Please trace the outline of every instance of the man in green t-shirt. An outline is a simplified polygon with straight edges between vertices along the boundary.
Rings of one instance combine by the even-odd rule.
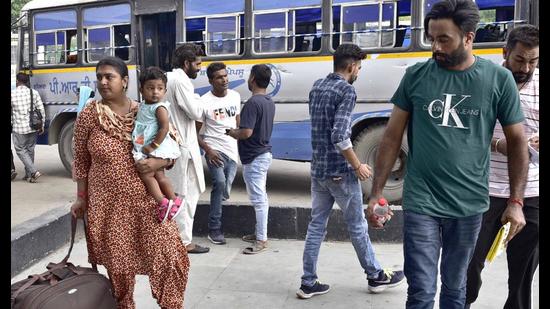
[[[406,127],[409,146],[409,154],[402,202],[404,218],[404,271],[409,285],[406,308],[433,308],[436,291],[439,256],[441,252],[441,276],[440,309],[464,308],[467,267],[473,253],[480,228],[482,215],[489,207],[488,177],[491,139],[496,120],[502,124],[510,150],[508,154],[511,195],[503,220],[511,222],[510,240],[526,223],[519,204],[523,197],[528,165],[527,144],[522,125],[524,119],[516,86],[511,73],[501,66],[473,55],[472,50],[476,27],[479,20],[479,10],[472,0],[445,0],[435,4],[424,20],[427,38],[432,44],[433,59],[409,67],[391,101],[395,105],[379,149],[375,167],[373,185],[367,213],[373,227],[381,226],[373,217],[373,206],[381,196],[386,181],[398,154],[403,134]]]

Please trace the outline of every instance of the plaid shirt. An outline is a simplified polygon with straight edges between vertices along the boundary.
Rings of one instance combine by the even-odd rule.
[[[309,94],[309,110],[311,121],[311,137],[313,154],[311,164],[311,176],[315,178],[321,179],[353,172],[353,169],[343,156],[341,151],[352,147],[351,138],[351,114],[354,108],[356,100],[356,93],[354,87],[350,84],[340,75],[335,73],[331,73],[324,79],[317,80]]]
[[[11,117],[12,131],[19,134],[27,134],[37,131],[30,128],[29,123],[29,115],[31,106],[30,93],[29,88],[25,86],[18,86],[11,94],[11,101],[12,113]],[[39,94],[35,89],[33,91],[34,108],[39,110],[43,118],[41,119],[45,119],[45,112],[43,104]]]

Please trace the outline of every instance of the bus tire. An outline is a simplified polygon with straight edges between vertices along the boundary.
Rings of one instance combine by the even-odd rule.
[[[58,145],[58,149],[61,160],[66,170],[72,175],[73,151],[73,133],[74,129],[75,119],[72,119],[65,123],[61,130]]]
[[[354,150],[360,161],[369,165],[374,170],[377,151],[385,130],[386,122],[370,124],[368,127],[358,134],[354,141]],[[390,202],[400,202],[402,198],[404,178],[406,171],[406,164],[408,153],[408,147],[407,138],[405,133],[402,140],[400,152],[397,159],[387,180],[383,192],[383,196]],[[363,193],[365,197],[369,197],[372,187],[373,177],[361,182]]]

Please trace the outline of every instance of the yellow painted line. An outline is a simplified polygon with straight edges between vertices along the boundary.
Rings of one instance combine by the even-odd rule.
[[[249,59],[243,60],[242,59],[236,60],[218,60],[223,62],[227,65],[247,64],[254,65],[252,64],[274,63],[286,63],[307,62],[330,61],[332,61],[332,56],[311,56],[307,57],[300,57],[278,58]],[[212,61],[206,61],[202,63],[203,66],[207,66],[213,62],[217,62],[217,59]]]
[[[492,49],[480,49],[476,50],[474,49],[473,53],[477,55],[481,55],[494,54],[502,55],[503,51],[503,49],[501,48],[496,48]]]
[[[266,63],[293,63],[316,62],[332,61],[333,57],[331,56],[309,56],[305,57],[300,57],[251,59],[223,60],[218,60],[223,62],[227,65],[250,65]],[[432,56],[432,51],[421,51],[419,52],[389,53],[383,54],[368,54],[366,59],[387,59],[410,58],[427,58]],[[32,74],[46,74],[57,73],[80,72],[88,72],[95,71],[95,67],[82,67],[78,68],[41,69],[34,69]],[[502,48],[493,48],[491,49],[477,49],[473,51],[474,54],[479,55],[502,54]],[[211,63],[217,60],[207,61],[203,62],[203,66],[207,66]],[[136,69],[136,65],[129,65],[127,69],[132,70]]]
[[[33,69],[32,72],[34,74],[45,74],[60,73],[81,72],[95,72],[95,67],[79,67],[77,68],[69,68],[47,69]],[[136,65],[128,65],[128,69],[130,70],[134,70],[136,69]],[[29,70],[25,70],[24,72],[29,74]]]
[[[248,65],[267,63],[285,63],[308,62],[313,62],[332,61],[333,57],[331,56],[310,56],[308,57],[275,58],[253,59],[247,59],[229,60],[223,61],[227,65],[235,65],[250,64]],[[407,58],[425,58],[433,56],[431,51],[422,51],[420,52],[390,53],[384,54],[378,54],[373,58],[373,54],[368,54],[366,59],[386,59]],[[473,50],[475,55],[502,54],[502,48],[496,48],[492,49],[487,49]],[[201,64],[206,67],[211,63],[217,61],[206,61]]]
[[[406,53],[398,53],[384,54],[380,54],[375,58],[378,59],[386,59],[405,58],[431,57],[433,52],[408,52]]]

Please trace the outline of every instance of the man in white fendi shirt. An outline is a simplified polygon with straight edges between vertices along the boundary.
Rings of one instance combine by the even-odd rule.
[[[481,274],[487,254],[498,231],[502,225],[501,216],[507,207],[522,207],[526,223],[523,229],[508,243],[507,250],[509,277],[509,293],[504,308],[512,308],[516,309],[531,308],[531,288],[533,276],[539,262],[539,178],[538,155],[539,144],[538,140],[539,122],[539,72],[537,67],[539,58],[539,30],[535,26],[527,25],[514,28],[509,34],[507,43],[504,49],[504,61],[503,66],[511,71],[518,87],[522,109],[525,116],[524,129],[530,148],[530,158],[528,176],[525,189],[524,200],[507,204],[510,194],[508,177],[507,144],[501,126],[497,123],[491,145],[490,176],[489,180],[490,194],[490,208],[484,215],[474,255],[469,265],[467,276],[466,309],[476,300],[481,286]]]
[[[226,243],[222,229],[222,200],[229,199],[232,184],[236,175],[239,158],[237,140],[227,135],[225,130],[238,128],[240,123],[240,112],[241,98],[239,93],[228,88],[229,83],[226,65],[221,62],[212,62],[207,69],[207,75],[212,89],[201,97],[204,110],[201,118],[196,123],[199,146],[203,149],[212,180],[212,189],[210,197],[210,205],[208,226],[209,230],[208,238],[212,243],[221,245]]]

